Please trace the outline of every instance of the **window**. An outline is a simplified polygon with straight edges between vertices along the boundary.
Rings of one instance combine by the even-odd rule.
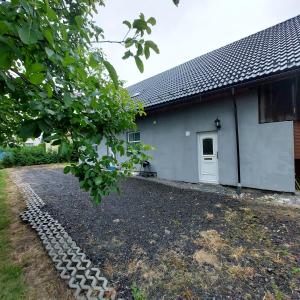
[[[265,85],[260,88],[259,103],[259,118],[260,123],[273,122],[282,121],[293,120],[297,119],[297,115],[296,102],[300,102],[300,99],[297,99],[295,90],[295,80],[288,79],[280,81]]]
[[[202,144],[203,142],[203,155],[213,155],[213,139],[211,138],[204,138]]]
[[[140,143],[140,132],[138,131],[134,132],[128,132],[127,135],[127,139],[128,143]]]

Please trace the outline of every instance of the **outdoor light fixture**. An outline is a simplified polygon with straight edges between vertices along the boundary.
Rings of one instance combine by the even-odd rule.
[[[221,129],[221,123],[218,117],[217,118],[215,121],[214,120],[216,128],[219,130]]]

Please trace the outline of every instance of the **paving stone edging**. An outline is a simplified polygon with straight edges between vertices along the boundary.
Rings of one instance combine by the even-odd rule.
[[[101,273],[100,269],[93,266],[91,262],[68,234],[60,223],[56,220],[47,212],[41,209],[45,204],[43,200],[36,194],[29,184],[23,183],[21,178],[17,175],[13,174],[13,178],[16,184],[25,195],[27,210],[20,214],[21,219],[32,227],[37,233],[42,242],[44,247],[54,264],[56,269],[60,274],[61,278],[67,281],[70,288],[75,290],[74,295],[76,299],[85,300],[108,299],[115,300],[117,297],[115,289],[108,286],[108,281]],[[118,300],[123,300],[119,298]]]

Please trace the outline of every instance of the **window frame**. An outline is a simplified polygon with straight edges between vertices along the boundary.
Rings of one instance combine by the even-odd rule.
[[[285,78],[281,79],[271,82],[263,84],[258,87],[258,120],[259,124],[275,123],[280,122],[291,121],[300,120],[300,111],[297,110],[297,96],[299,96],[298,99],[299,105],[300,107],[300,94],[298,91],[297,93],[298,86],[299,76],[295,76],[293,77]],[[263,110],[261,109],[262,105],[263,89],[268,87],[268,85],[271,89],[271,94],[272,92],[273,83],[274,84],[278,83],[289,80],[290,82],[290,86],[292,97],[291,101],[292,103],[292,116],[291,118],[287,118],[283,120],[274,120],[274,112],[271,112],[272,118],[272,120],[263,120],[263,115],[267,114],[263,114]],[[273,110],[273,107],[270,107],[271,110]]]
[[[129,144],[133,144],[140,143],[141,141],[141,135],[140,131],[129,131],[131,132],[127,132],[127,143]],[[134,140],[136,139],[130,141],[129,136],[130,138],[130,136],[132,133],[135,139],[135,136],[138,132],[139,136],[139,140]]]

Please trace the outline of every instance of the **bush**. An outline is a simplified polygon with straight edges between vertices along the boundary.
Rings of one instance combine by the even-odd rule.
[[[2,150],[5,154],[0,162],[0,169],[2,165],[2,167],[6,168],[16,166],[21,166],[34,165],[55,163],[71,161],[78,161],[77,151],[73,151],[70,160],[69,158],[60,156],[56,151],[50,151],[46,152],[45,145],[41,144],[41,145],[30,147],[6,148]]]

